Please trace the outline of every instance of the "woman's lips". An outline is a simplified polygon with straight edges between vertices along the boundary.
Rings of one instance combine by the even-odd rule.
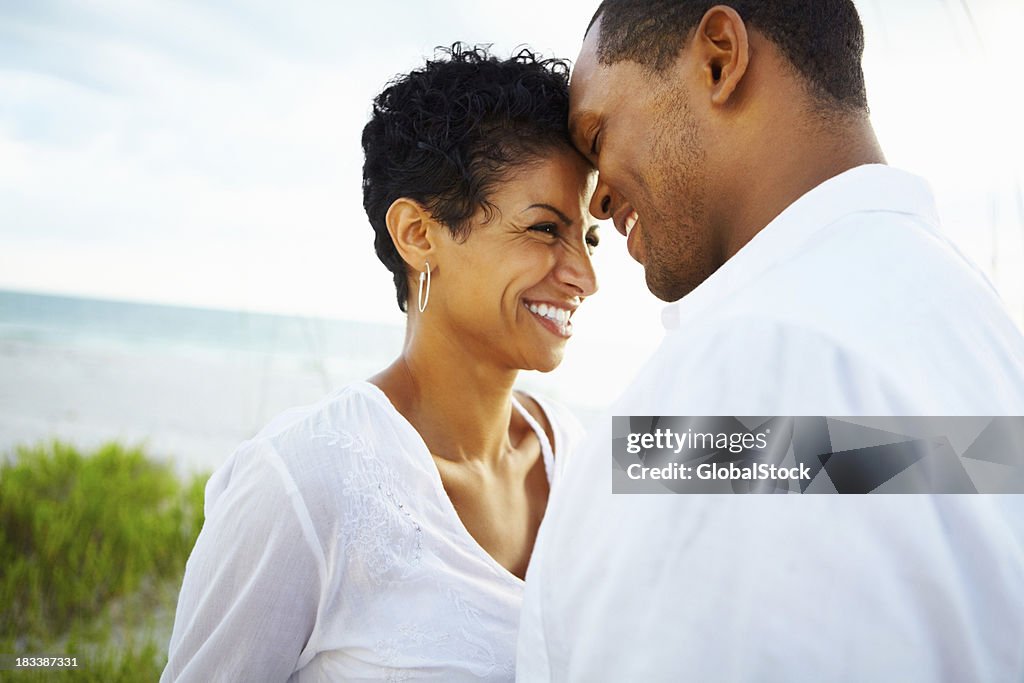
[[[537,321],[546,329],[561,338],[566,339],[572,335],[573,326],[570,319],[575,309],[542,302],[533,302],[523,300],[524,306]]]

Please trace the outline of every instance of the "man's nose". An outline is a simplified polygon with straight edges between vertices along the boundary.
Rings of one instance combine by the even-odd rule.
[[[596,218],[600,220],[605,220],[611,218],[613,210],[612,190],[603,180],[602,176],[599,173],[598,182],[590,203],[590,213]]]

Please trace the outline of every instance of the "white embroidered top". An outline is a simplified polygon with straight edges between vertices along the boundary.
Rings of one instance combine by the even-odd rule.
[[[445,491],[435,463],[421,437],[375,385],[357,381],[314,405],[287,411],[238,449],[207,483],[204,526],[186,568],[163,681],[171,681],[512,680],[523,582],[495,561],[466,530]],[[571,446],[582,434],[576,420],[560,406],[536,398],[551,424],[555,444],[518,401],[513,406],[537,432],[550,485],[554,485]]]

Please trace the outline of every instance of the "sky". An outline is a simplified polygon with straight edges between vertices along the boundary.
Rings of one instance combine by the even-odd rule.
[[[307,0],[117,1],[0,0],[0,288],[397,323],[405,321],[395,304],[390,275],[372,254],[372,233],[361,207],[361,133],[373,97],[391,77],[419,66],[436,46],[454,42],[491,43],[500,55],[524,43],[548,55],[575,58],[597,0],[493,2],[458,1],[349,3]],[[1024,21],[1024,3],[1012,0],[865,0],[857,2],[866,31],[865,70],[873,121],[890,163],[920,174],[932,181],[949,236],[993,279],[1018,324],[1024,314],[1024,164],[1022,70],[1018,32]],[[639,356],[658,342],[660,303],[645,290],[642,269],[625,253],[624,241],[608,224],[595,261],[602,289],[577,315],[577,332],[607,341],[610,352]]]

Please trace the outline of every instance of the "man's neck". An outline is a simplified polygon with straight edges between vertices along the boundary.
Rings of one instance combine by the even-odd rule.
[[[743,160],[745,168],[728,181],[737,184],[721,195],[742,198],[729,204],[720,215],[723,260],[730,258],[790,205],[811,190],[833,177],[864,164],[885,163],[885,158],[867,117],[830,125],[818,122],[792,127],[774,126],[772,130],[761,133],[774,141],[771,146],[758,146]]]

